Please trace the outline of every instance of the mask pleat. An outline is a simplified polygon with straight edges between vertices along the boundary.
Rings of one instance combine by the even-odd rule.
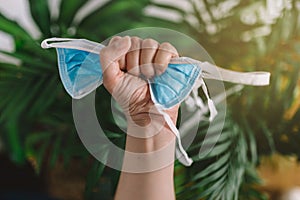
[[[73,83],[74,83],[75,78],[79,69],[80,68],[83,61],[85,60],[87,53],[85,52],[80,51],[76,50],[69,49],[65,49],[65,57],[66,55],[65,61],[67,66],[67,70],[70,78]]]
[[[165,109],[170,108],[181,102],[188,96],[192,89],[196,81],[199,77],[201,70],[197,65],[189,64],[169,64],[169,65],[165,72],[161,75],[154,78],[151,83],[151,88],[153,96],[154,101]]]

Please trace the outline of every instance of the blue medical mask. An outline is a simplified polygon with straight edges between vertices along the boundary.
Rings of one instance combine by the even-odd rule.
[[[191,96],[195,105],[201,108],[203,103],[198,94],[198,89],[201,87],[207,99],[208,106],[210,113],[210,122],[217,115],[217,111],[212,100],[210,98],[205,84],[203,78],[219,80],[242,84],[253,85],[269,85],[270,74],[266,72],[250,72],[246,73],[236,72],[220,68],[207,62],[202,62],[185,57],[172,59],[164,73],[149,80],[150,92],[152,100],[177,138],[176,155],[180,162],[187,166],[191,165],[192,161],[188,156],[182,146],[179,132],[175,125],[170,118],[164,111],[180,103]],[[102,84],[102,70],[100,60],[99,53],[104,46],[100,44],[83,39],[51,38],[42,42],[41,46],[44,48],[56,48],[58,56],[58,64],[60,77],[65,89],[69,93],[72,98],[79,99],[89,94]],[[215,74],[217,68],[219,74]]]
[[[62,48],[57,48],[59,70],[61,79],[66,90],[72,98],[79,99],[89,94],[90,93],[102,84],[102,71],[99,54],[87,52],[82,50]],[[199,77],[202,69],[195,64],[181,63],[171,63],[163,74],[156,76],[148,81],[150,86],[151,94],[153,101],[164,109],[168,109],[180,103],[188,96]]]

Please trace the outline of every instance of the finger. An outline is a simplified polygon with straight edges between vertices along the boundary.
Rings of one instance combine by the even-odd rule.
[[[178,53],[175,47],[169,43],[165,42],[165,43],[160,44],[159,49],[158,49],[154,59],[154,63],[155,74],[157,75],[161,75],[167,69],[168,65],[170,62],[171,58],[178,57]]]
[[[140,70],[143,75],[147,78],[150,78],[154,76],[155,74],[155,72],[153,66],[154,57],[159,46],[158,42],[152,39],[146,39],[142,41],[141,55],[140,58]]]
[[[119,59],[118,64],[119,62],[119,66],[122,71],[126,71],[126,67],[125,67],[126,65],[125,56],[123,56]],[[109,45],[120,40],[121,39],[123,38],[119,36],[114,36],[110,41],[108,45]]]
[[[120,69],[119,63],[118,62],[122,56],[124,56],[128,51],[130,47],[131,43],[130,38],[127,36],[118,40],[112,41],[108,46],[103,48],[100,52],[100,60],[103,73],[103,83],[106,88],[109,92],[112,92],[117,83],[121,78],[123,74],[123,73]]]
[[[140,52],[141,44],[142,40],[140,38],[136,37],[132,37],[131,40],[131,46],[126,56],[126,69],[128,73],[133,75],[135,76],[139,76],[140,74],[139,64]]]
[[[109,42],[108,46],[117,41],[123,38],[119,36],[115,36],[111,38]]]

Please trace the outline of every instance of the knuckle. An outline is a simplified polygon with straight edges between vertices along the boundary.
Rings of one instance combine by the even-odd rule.
[[[131,36],[131,41],[136,43],[140,43],[141,39],[139,37],[133,36],[132,38]]]
[[[111,43],[115,43],[114,42],[119,40],[122,38],[119,36],[114,36],[109,40],[108,45],[109,46],[113,44]]]
[[[113,45],[115,42],[123,38],[119,36],[114,36],[109,40],[108,45],[109,46]]]
[[[143,40],[142,46],[144,47],[142,48],[157,48],[158,44],[158,42],[150,38],[146,38],[148,39]]]
[[[117,36],[113,36],[111,39],[111,41],[113,41],[121,39],[123,37]]]
[[[164,42],[160,45],[159,49],[164,51],[168,51],[166,52],[177,54],[177,50],[176,49],[173,45],[168,42]]]
[[[168,42],[164,42],[160,44],[160,47],[169,48],[174,48],[173,45],[172,45]]]
[[[131,40],[131,44],[130,51],[138,50],[140,47],[141,39],[137,37],[132,37]]]

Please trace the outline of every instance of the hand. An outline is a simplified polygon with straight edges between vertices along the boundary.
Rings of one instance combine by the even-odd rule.
[[[149,90],[149,86],[145,80],[141,78],[143,76],[148,79],[161,74],[166,70],[171,59],[178,56],[177,50],[170,43],[165,43],[159,44],[156,40],[148,39],[143,40],[137,37],[118,37],[118,36],[111,39],[108,46],[102,49],[100,53],[100,59],[103,72],[103,84],[125,111],[127,118],[130,116],[133,122],[140,126],[145,126],[150,123],[151,119],[156,118],[163,121],[161,116],[155,112],[154,102],[152,102]],[[166,111],[170,116],[174,123],[176,123],[179,105]]]

